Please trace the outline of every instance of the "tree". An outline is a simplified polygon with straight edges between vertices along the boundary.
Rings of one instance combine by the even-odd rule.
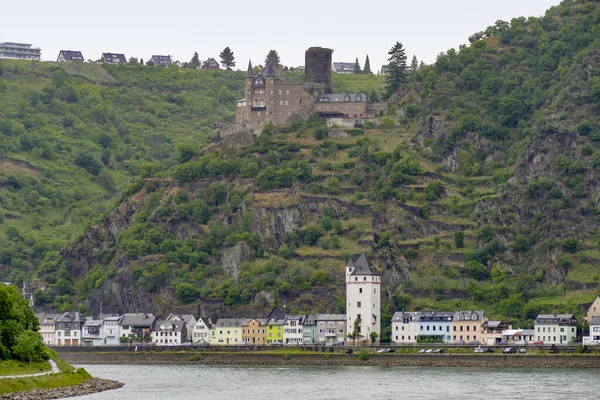
[[[226,47],[220,54],[221,62],[222,66],[224,66],[227,70],[231,70],[236,65],[235,61],[234,54],[229,47]]]
[[[369,75],[373,74],[372,70],[371,70],[369,57],[367,54],[365,61],[363,70],[363,74],[369,74]]]
[[[42,338],[39,334],[29,330],[26,330],[16,338],[16,343],[12,349],[14,358],[24,361],[35,362],[40,362],[48,358],[46,354]]]
[[[407,62],[407,58],[405,51],[401,42],[396,42],[387,54],[390,56],[388,59],[388,73],[386,77],[388,97],[397,92],[401,85],[406,82]]]
[[[138,64],[138,59],[134,57],[130,57],[129,61],[128,62],[129,64],[136,65]]]
[[[370,334],[371,344],[375,344],[377,340],[378,336],[379,335],[375,332],[371,332]]]
[[[358,58],[356,58],[353,73],[356,74],[362,74],[362,71],[359,63]]]
[[[143,58],[140,58],[140,65],[144,66],[142,65],[144,65],[144,61]]]
[[[410,69],[413,74],[417,72],[419,68],[419,64],[416,55],[414,55],[412,59]]]
[[[199,56],[197,52],[194,52],[193,56],[189,64],[189,68],[194,69],[199,69],[200,65],[200,63]]]
[[[271,49],[268,53],[265,60],[265,65],[270,64],[272,64],[276,66],[279,66],[280,62],[280,58],[276,50]]]
[[[463,231],[459,231],[455,233],[454,237],[455,247],[458,248],[463,248],[464,246],[464,233]]]
[[[374,89],[372,90],[371,91],[369,97],[369,101],[373,103],[379,102],[380,100],[378,95],[377,93]]]
[[[352,341],[356,343],[356,341],[362,337],[364,336],[360,334],[360,329],[361,319],[360,317],[355,319],[352,333],[347,334],[347,335]]]

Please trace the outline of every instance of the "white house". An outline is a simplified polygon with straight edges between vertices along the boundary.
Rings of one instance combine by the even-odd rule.
[[[145,313],[126,313],[120,319],[119,323],[121,339],[124,340],[147,340],[150,336],[157,318],[153,314]]]
[[[303,325],[306,315],[288,315],[284,323],[284,327],[283,336],[284,344],[289,345],[299,345],[303,344]]]
[[[422,312],[420,316],[419,331],[419,341],[436,341],[447,343],[451,343],[452,339],[452,327],[453,313],[443,312],[437,312]]]
[[[349,261],[346,267],[346,293],[347,315],[347,324],[346,331],[348,335],[354,333],[354,325],[356,320],[360,320],[358,331],[360,338],[356,338],[357,341],[371,341],[370,334],[375,333],[377,342],[380,338],[381,316],[380,298],[381,282],[381,275],[368,261],[364,252],[355,262]]]
[[[173,321],[158,321],[151,333],[151,338],[152,342],[158,345],[169,346],[179,346],[187,340],[187,327],[184,321],[178,320]]]
[[[199,316],[193,328],[192,339],[192,343],[197,344],[210,344],[210,330],[212,326],[212,321],[207,317],[201,317]]]
[[[187,332],[187,337],[183,338],[183,342],[192,342],[192,337],[193,331],[197,321],[193,315],[189,314],[178,315],[174,314],[169,314],[165,321],[181,321],[186,324]]]
[[[395,343],[417,343],[419,331],[420,312],[406,312],[401,311],[394,313],[391,323],[391,340]]]
[[[109,315],[107,316],[103,316],[102,321],[103,343],[104,345],[113,346],[120,345],[120,327],[119,323],[122,316],[114,315]]]
[[[539,314],[534,322],[535,336],[536,341],[542,341],[546,344],[569,344],[574,343],[577,337],[577,322],[575,316],[572,314]]]
[[[77,346],[81,345],[81,340],[82,326],[85,320],[85,316],[81,316],[79,312],[68,312],[55,320],[55,345],[60,346]]]
[[[85,346],[99,346],[103,344],[103,320],[93,320],[92,317],[86,317],[85,321],[82,327],[81,344]]]
[[[595,343],[600,343],[600,316],[593,316],[590,321],[589,324],[589,339]]]

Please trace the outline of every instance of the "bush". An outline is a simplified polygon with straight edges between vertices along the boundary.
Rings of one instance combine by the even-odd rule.
[[[459,231],[455,233],[454,237],[455,247],[458,248],[464,248],[464,233],[463,231]]]
[[[74,160],[74,164],[83,168],[91,174],[95,176],[99,175],[103,167],[103,165],[100,160],[99,160],[93,155],[89,152],[81,152],[76,155]]]
[[[370,360],[370,356],[369,353],[362,351],[359,355],[359,359],[362,361],[366,361]]]
[[[195,301],[199,294],[200,294],[200,290],[195,285],[188,283],[179,283],[176,288],[176,295],[180,302],[184,304],[189,304]]]
[[[578,249],[578,243],[576,239],[574,238],[568,238],[563,241],[562,246],[563,250],[568,253],[576,253]]]
[[[328,134],[328,127],[323,125],[316,128],[314,132],[314,136],[316,140],[323,140]]]

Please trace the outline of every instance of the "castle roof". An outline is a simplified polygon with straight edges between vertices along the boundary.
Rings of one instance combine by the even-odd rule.
[[[380,273],[376,270],[374,266],[370,264],[366,257],[365,253],[362,253],[359,257],[354,263],[354,269],[351,275],[372,276],[380,276]]]
[[[253,78],[254,76],[253,70],[251,62],[251,60],[249,60],[247,72],[246,77],[249,78]]]
[[[279,73],[277,64],[267,63],[263,71],[265,72],[264,75],[266,77],[272,76],[278,78],[279,78]]]

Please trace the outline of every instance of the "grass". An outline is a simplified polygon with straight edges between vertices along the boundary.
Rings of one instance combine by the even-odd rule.
[[[4,394],[37,389],[44,389],[64,387],[77,385],[93,378],[85,369],[80,368],[72,372],[59,372],[61,373],[29,378],[21,378],[0,380],[0,394]]]
[[[25,375],[38,373],[48,371],[51,369],[50,365],[47,361],[41,362],[31,362],[33,363],[8,360],[6,361],[0,361],[0,376],[17,375]]]

